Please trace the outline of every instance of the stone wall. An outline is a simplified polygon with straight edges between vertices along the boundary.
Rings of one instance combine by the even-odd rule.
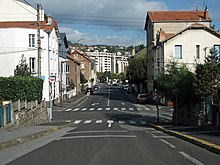
[[[35,125],[47,123],[48,121],[48,117],[47,108],[45,107],[35,107],[37,108],[29,109],[24,109],[20,111],[15,111],[14,113],[14,117],[13,126],[15,127],[19,127]]]

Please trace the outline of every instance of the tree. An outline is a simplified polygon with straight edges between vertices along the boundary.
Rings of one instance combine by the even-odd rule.
[[[141,57],[136,57],[129,59],[129,64],[127,72],[127,76],[130,81],[130,82],[135,83],[137,83],[145,81],[147,78],[147,64],[146,55],[142,54],[144,55],[139,56]]]
[[[81,71],[80,74],[80,82],[83,84],[85,84],[87,81],[83,73]]]
[[[14,71],[14,76],[31,76],[31,73],[28,66],[26,62],[26,60],[23,54],[21,58],[21,59],[18,65],[17,65],[15,70]]]
[[[217,52],[213,47],[210,51],[210,55],[207,56],[204,64],[198,64],[196,67],[196,80],[194,84],[195,91],[198,98],[200,102],[203,102],[206,97],[213,94],[217,91],[217,87],[219,86],[218,82],[220,73],[219,72],[220,66],[219,62],[220,60]]]

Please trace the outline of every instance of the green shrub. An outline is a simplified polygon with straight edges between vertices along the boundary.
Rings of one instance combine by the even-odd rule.
[[[30,76],[16,76],[14,77],[0,77],[0,97],[1,97],[5,100],[11,100],[15,101],[20,99],[23,100],[33,101],[35,100],[42,101],[43,80],[41,79]]]

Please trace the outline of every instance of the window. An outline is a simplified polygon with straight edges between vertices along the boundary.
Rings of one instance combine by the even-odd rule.
[[[220,55],[220,45],[214,45],[214,50],[215,48],[218,58]]]
[[[85,64],[83,63],[81,63],[81,69],[85,69]]]
[[[200,45],[196,45],[196,58],[199,59],[200,57]]]
[[[182,59],[182,45],[175,45],[175,58],[178,59]]]
[[[29,68],[31,73],[32,73],[36,72],[35,68],[36,69],[35,67],[36,63],[36,59],[31,57],[30,59],[29,57]]]
[[[66,80],[66,85],[70,85],[70,78],[67,77]]]
[[[35,47],[35,34],[29,34],[29,47]]]
[[[66,65],[66,72],[69,72],[69,65]]]

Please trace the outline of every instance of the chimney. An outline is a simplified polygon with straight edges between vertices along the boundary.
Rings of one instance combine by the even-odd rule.
[[[52,21],[52,16],[51,15],[47,15],[47,21],[46,25],[48,26],[51,25]]]
[[[204,17],[206,21],[208,18],[208,8],[207,5],[204,12]]]

